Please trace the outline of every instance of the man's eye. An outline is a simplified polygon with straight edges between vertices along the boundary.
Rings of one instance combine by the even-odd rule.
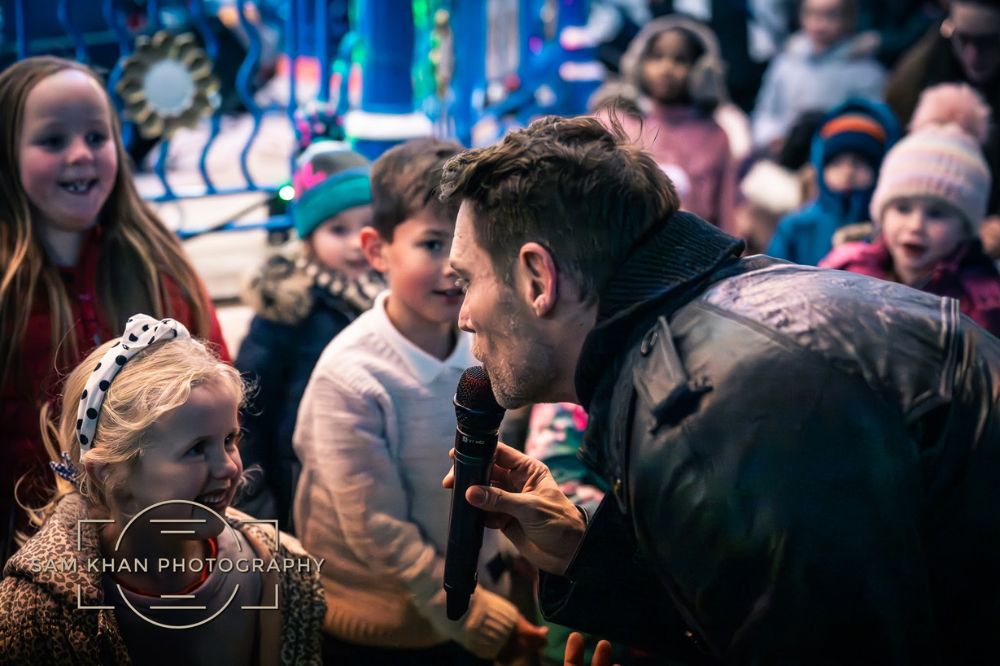
[[[468,281],[461,277],[457,277],[454,282],[456,288],[460,289],[463,293],[467,292],[469,284]]]

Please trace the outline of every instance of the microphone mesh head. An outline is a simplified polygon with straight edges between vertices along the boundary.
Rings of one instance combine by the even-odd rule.
[[[455,398],[457,419],[460,425],[470,426],[475,425],[492,429],[498,427],[503,417],[505,410],[497,402],[493,393],[490,380],[485,370],[480,365],[465,369],[459,381]]]

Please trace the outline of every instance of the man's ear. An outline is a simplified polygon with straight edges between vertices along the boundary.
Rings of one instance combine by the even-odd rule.
[[[537,317],[544,317],[551,313],[558,299],[558,273],[555,262],[550,252],[540,244],[533,242],[525,243],[520,249],[518,260],[519,283],[522,294]]]
[[[360,232],[360,240],[363,253],[369,264],[377,271],[383,273],[387,272],[387,265],[383,257],[383,251],[386,245],[386,242],[375,228],[370,226],[366,226]]]

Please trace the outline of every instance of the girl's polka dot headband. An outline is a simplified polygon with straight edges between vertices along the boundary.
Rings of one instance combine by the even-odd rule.
[[[169,318],[158,320],[144,314],[136,314],[127,321],[125,330],[120,340],[107,351],[92,373],[81,396],[76,427],[81,453],[89,450],[92,445],[102,405],[111,382],[127,361],[156,342],[175,339],[190,339],[191,335],[186,327],[178,321]]]

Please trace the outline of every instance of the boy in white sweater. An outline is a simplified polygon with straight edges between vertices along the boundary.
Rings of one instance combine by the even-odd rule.
[[[450,465],[447,454],[454,441],[455,417],[451,401],[462,370],[477,363],[471,353],[469,336],[456,327],[463,296],[447,266],[456,211],[438,202],[442,164],[462,149],[458,144],[420,138],[391,149],[372,166],[373,226],[361,231],[365,255],[375,269],[386,274],[389,290],[330,343],[317,363],[301,403],[293,444],[304,468],[295,501],[295,519],[304,545],[314,556],[327,558],[321,573],[327,598],[325,661],[332,664],[473,664],[535,650],[544,643],[545,631],[525,621],[513,604],[494,591],[504,586],[497,573],[498,535],[488,530],[480,559],[479,588],[472,598],[469,612],[458,623],[447,620],[442,586],[450,497],[439,482]]]

